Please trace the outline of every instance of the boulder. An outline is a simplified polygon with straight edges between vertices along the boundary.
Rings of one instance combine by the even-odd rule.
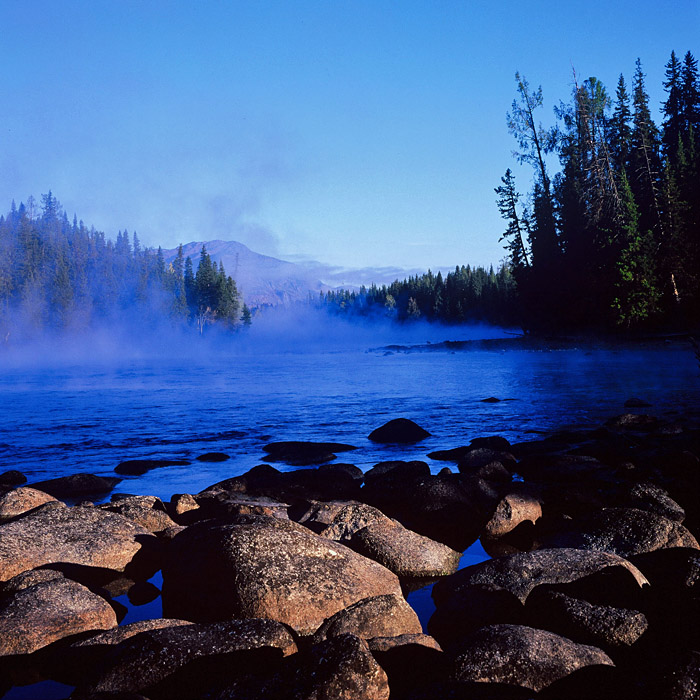
[[[152,533],[160,532],[176,524],[166,512],[163,502],[158,498],[151,496],[128,496],[99,507],[107,511],[117,513],[131,520]]]
[[[319,471],[338,475],[342,474],[346,474],[355,480],[363,481],[364,477],[364,473],[358,466],[348,463],[332,463],[330,464],[323,464],[318,466]]]
[[[636,483],[622,489],[620,496],[616,499],[619,505],[649,511],[680,523],[685,520],[685,510],[662,488],[650,483]]]
[[[122,572],[128,567],[136,568],[138,564],[152,556],[156,538],[149,531],[130,520],[115,513],[109,513],[94,507],[53,507],[50,502],[17,520],[0,525],[0,581],[4,581],[24,571],[49,564],[72,564],[82,567],[95,567]]]
[[[184,522],[191,522],[202,519],[213,518],[221,518],[226,519],[243,515],[258,515],[284,519],[288,519],[289,504],[264,496],[258,496],[232,492],[233,493],[222,492],[215,495],[202,495],[197,497],[197,502],[200,510],[190,512],[190,517],[180,518]]]
[[[464,458],[464,457],[469,451],[473,449],[473,446],[462,446],[446,450],[440,450],[431,452],[427,455],[430,459],[438,461],[447,461],[457,463]]]
[[[427,463],[422,461],[405,461],[396,460],[381,462],[375,465],[364,474],[365,484],[369,484],[378,480],[385,479],[389,479],[404,480],[410,478],[421,478],[430,476],[430,469]]]
[[[0,495],[0,523],[9,521],[16,517],[50,501],[56,501],[54,497],[43,491],[28,487],[19,487]]]
[[[653,416],[645,414],[639,414],[625,413],[612,418],[605,422],[607,427],[617,430],[625,430],[644,431],[653,429],[659,425],[659,419]]]
[[[4,582],[0,582],[0,596],[6,597],[37,584],[57,579],[61,579],[65,577],[62,572],[52,569],[33,569],[20,573]]]
[[[299,517],[298,521],[326,538],[344,543],[349,543],[357,532],[376,520],[389,520],[389,518],[376,508],[359,502],[337,501],[323,503],[315,502]]]
[[[693,548],[675,547],[677,548],[659,549],[651,552],[630,556],[629,561],[642,572],[649,581],[653,590],[661,589],[668,594],[690,594],[700,590],[700,550]]]
[[[498,504],[493,515],[485,527],[484,532],[487,537],[494,538],[501,537],[513,530],[523,522],[530,522],[534,524],[542,515],[542,507],[538,498],[525,492],[514,492],[504,496]]]
[[[638,588],[648,582],[638,569],[622,557],[606,552],[563,548],[559,549],[544,549],[493,559],[462,569],[451,576],[436,583],[433,589],[433,597],[438,605],[455,595],[459,595],[461,590],[476,587],[506,590],[523,604],[534,588],[545,584],[549,585],[567,583],[614,568],[631,587]]]
[[[663,548],[680,547],[700,548],[696,539],[682,524],[653,512],[634,508],[606,508],[574,520],[565,530],[541,539],[541,544],[546,547],[560,547],[604,551],[627,557]]]
[[[330,616],[363,598],[401,592],[397,577],[381,565],[357,554],[344,546],[313,534],[302,526],[289,521],[261,519],[257,522],[224,525],[201,523],[191,526],[171,541],[164,564],[162,596],[166,615],[197,621],[251,617],[272,619],[285,623],[301,634],[311,634]]]
[[[578,644],[553,633],[520,625],[493,625],[482,628],[465,639],[455,661],[454,679],[461,682],[502,683],[520,686],[538,692],[554,682],[583,667],[598,665],[613,665],[612,660],[601,650],[595,647]]]
[[[456,571],[462,553],[456,551],[443,544],[407,529],[397,522],[386,518],[375,520],[357,532],[350,541],[350,546],[361,554],[375,560],[399,576],[406,578],[427,578],[448,575]]]
[[[185,493],[186,494],[174,494],[171,498],[169,503],[165,508],[172,518],[180,522],[180,518],[186,514],[199,508],[200,507],[193,495]]]
[[[486,436],[484,437],[478,437],[471,440],[470,445],[471,448],[484,448],[508,452],[511,446],[510,442],[505,438],[501,436]]]
[[[388,700],[389,696],[388,680],[386,674],[376,661],[369,649],[366,641],[350,634],[346,634],[329,639],[314,646],[304,658],[299,660],[300,665],[293,682],[293,700],[319,700],[323,698],[338,700]]]
[[[390,421],[371,432],[368,437],[372,442],[387,443],[410,444],[416,443],[430,436],[430,433],[425,430],[414,422],[405,418],[398,418]]]
[[[118,625],[114,609],[102,598],[80,584],[63,578],[56,578],[21,589],[0,605],[0,656],[29,654],[60,639],[87,631],[109,629]]]
[[[103,496],[112,491],[121,479],[113,477],[102,477],[87,473],[79,473],[30,484],[32,488],[40,490],[57,498],[66,499],[74,499]]]
[[[345,634],[352,634],[363,639],[370,639],[374,637],[395,637],[406,634],[422,634],[422,627],[416,613],[401,595],[389,594],[364,599],[340,611],[326,620],[313,635],[314,643]]]
[[[528,597],[525,608],[525,612],[530,625],[554,632],[574,641],[599,647],[607,651],[631,646],[636,643],[648,628],[648,622],[645,616],[639,611],[603,605],[595,605],[560,592],[543,590],[535,592]]]
[[[484,447],[472,447],[469,451],[464,454],[458,463],[458,468],[461,473],[470,474],[487,465],[493,462],[498,462],[507,467],[514,467],[516,463],[516,459],[511,453]]]
[[[134,459],[120,462],[114,470],[118,474],[134,476],[139,476],[144,474],[153,469],[171,466],[185,466],[190,464],[189,460],[175,459]]]
[[[296,651],[296,645],[289,631],[282,625],[270,620],[248,619],[213,623],[170,626],[141,632],[121,642],[107,656],[96,680],[79,690],[78,697],[97,692],[142,692],[148,696],[186,700],[203,695],[207,689],[255,666],[264,666]]]
[[[636,397],[632,397],[624,402],[624,408],[642,408],[651,407],[652,404],[642,399]]]

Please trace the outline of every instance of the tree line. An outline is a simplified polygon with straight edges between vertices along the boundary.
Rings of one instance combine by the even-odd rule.
[[[515,282],[508,265],[503,265],[497,270],[480,267],[460,266],[443,276],[441,272],[412,276],[402,281],[397,280],[389,285],[361,287],[359,291],[345,290],[321,292],[318,301],[319,305],[333,313],[353,315],[359,317],[381,316],[403,322],[421,319],[451,323],[481,320],[508,325],[518,320]]]
[[[208,324],[229,328],[251,324],[250,310],[241,301],[235,282],[225,271],[223,265],[214,263],[203,246],[196,271],[190,258],[184,258],[181,245],[174,261],[166,266],[161,249],[142,248],[137,234],[119,231],[114,242],[93,227],[88,228],[74,216],[71,223],[53,193],[41,196],[41,206],[31,197],[17,207],[13,201],[9,214],[0,217],[0,338],[3,342],[48,331],[79,330],[106,323],[137,327],[190,326],[201,333]]]
[[[508,128],[518,143],[517,161],[532,167],[531,189],[526,199],[517,191],[514,174],[509,167],[496,191],[498,208],[508,225],[502,237],[516,286],[522,324],[530,329],[625,327],[697,325],[700,321],[700,89],[697,61],[689,51],[680,61],[674,51],[665,67],[663,121],[659,126],[653,120],[641,62],[637,60],[630,90],[621,73],[613,97],[595,76],[579,81],[575,74],[571,99],[555,108],[556,124],[545,129],[537,120],[536,113],[543,105],[542,89],[532,90],[525,78],[516,72],[517,96],[507,117]],[[552,177],[549,170],[553,155],[557,157],[561,168]]]

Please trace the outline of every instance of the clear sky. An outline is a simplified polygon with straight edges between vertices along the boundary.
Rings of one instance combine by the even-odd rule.
[[[443,268],[465,263],[494,264],[504,257],[498,239],[502,230],[492,191],[512,161],[513,140],[506,130],[505,115],[515,95],[514,73],[518,69],[534,86],[543,85],[546,106],[540,119],[553,124],[552,106],[570,97],[573,65],[580,77],[598,76],[613,94],[620,71],[630,84],[637,56],[641,58],[654,108],[665,98],[661,83],[670,52],[700,54],[700,0],[594,0],[584,3],[532,1],[297,0],[273,1],[0,0],[0,208],[52,190],[67,211],[115,238],[118,229],[136,230],[144,245],[171,247],[194,240],[236,239],[259,252],[287,258],[296,256],[348,267]],[[529,190],[529,172],[517,170],[519,190]]]

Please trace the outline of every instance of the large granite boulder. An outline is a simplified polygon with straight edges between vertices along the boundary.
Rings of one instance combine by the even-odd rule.
[[[115,513],[109,513],[94,507],[56,507],[51,502],[16,520],[0,525],[0,581],[6,580],[21,572],[49,564],[73,564],[77,566],[106,569],[122,572],[128,567],[135,568],[141,563],[139,559],[148,558],[156,539],[152,533],[128,519]]]
[[[119,514],[129,519],[151,532],[155,533],[160,532],[176,525],[176,524],[167,513],[163,502],[158,498],[151,496],[129,496],[111,500],[111,503],[100,506],[103,510]]]
[[[59,477],[30,484],[31,487],[45,492],[57,498],[68,499],[77,499],[103,496],[112,491],[121,479],[113,477],[104,477],[86,473],[79,473],[61,477]]]
[[[117,619],[114,611],[107,601],[80,584],[61,577],[39,583],[20,590],[0,604],[0,656],[29,654],[60,639],[88,631],[109,629],[117,625]]]
[[[0,523],[9,521],[20,515],[40,506],[48,502],[57,500],[53,496],[43,491],[28,487],[20,487],[0,495]]]
[[[423,631],[416,613],[401,595],[390,594],[363,599],[340,611],[325,621],[314,634],[314,641],[319,641],[344,634],[351,634],[364,639],[370,639],[376,637],[394,637],[407,634],[419,634]]]
[[[244,524],[199,523],[188,528],[171,541],[164,563],[162,595],[165,615],[196,621],[251,617],[272,619],[285,623],[301,634],[312,634],[328,617],[360,600],[377,595],[401,593],[398,578],[381,565],[358,554],[344,546],[313,534],[301,525],[288,521],[260,518]]]
[[[650,511],[633,508],[605,508],[586,516],[578,518],[565,529],[541,540],[544,547],[562,547],[610,552],[623,557],[627,557],[664,548],[685,547],[700,549],[700,546],[694,536],[679,522]]]
[[[506,535],[524,522],[536,523],[542,515],[542,506],[539,499],[532,494],[523,491],[507,493],[499,502],[491,518],[485,526],[484,533],[487,537],[496,538]]]
[[[270,620],[248,619],[213,623],[172,626],[144,631],[121,642],[110,652],[97,672],[96,680],[87,683],[76,693],[79,698],[93,693],[142,692],[149,697],[189,700],[194,697],[199,697],[210,687],[222,684],[227,680],[256,666],[263,667],[297,651],[295,641],[285,626]]]
[[[464,640],[455,661],[454,678],[461,682],[502,683],[524,687],[537,692],[559,679],[583,667],[598,665],[613,665],[612,660],[601,650],[595,647],[578,644],[553,633],[520,625],[495,625],[482,628]]]

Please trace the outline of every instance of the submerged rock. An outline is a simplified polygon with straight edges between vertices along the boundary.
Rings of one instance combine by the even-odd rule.
[[[418,442],[430,436],[429,432],[425,430],[414,422],[405,418],[398,418],[390,421],[371,432],[368,438],[372,441],[382,443],[389,443],[410,444]]]
[[[538,692],[552,683],[585,666],[598,665],[614,665],[611,659],[601,650],[595,647],[578,644],[553,633],[520,625],[492,625],[479,630],[463,641],[462,647],[455,660],[454,678],[461,682],[504,683],[523,687]]]
[[[266,522],[224,525],[202,523],[191,526],[171,541],[163,569],[163,604],[166,615],[199,621],[233,618],[267,618],[285,623],[301,634],[311,634],[331,615],[366,597],[401,592],[398,578],[384,567],[339,544],[313,534],[304,527],[289,521],[260,519]]]
[[[223,462],[229,460],[230,456],[227,454],[219,452],[208,452],[200,455],[196,457],[196,460],[202,462],[210,462],[214,463]]]
[[[120,462],[114,470],[118,474],[134,476],[140,476],[153,469],[171,466],[185,466],[190,464],[189,460],[173,459],[134,459]]]
[[[267,460],[284,462],[294,466],[304,466],[320,464],[331,461],[337,457],[335,453],[356,450],[356,446],[340,443],[312,442],[298,441],[271,442],[263,448],[268,455]]]

